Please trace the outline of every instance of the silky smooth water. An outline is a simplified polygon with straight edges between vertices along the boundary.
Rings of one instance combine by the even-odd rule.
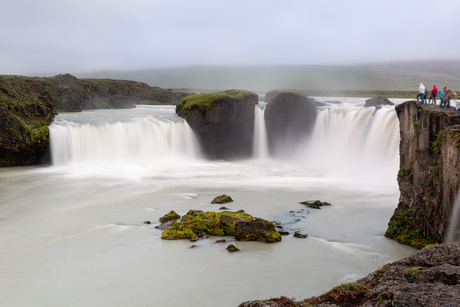
[[[392,106],[375,111],[361,108],[364,99],[351,99],[348,103],[319,109],[314,135],[305,137],[296,150],[276,160],[269,158],[266,149],[258,147],[256,158],[239,161],[208,161],[202,157],[189,127],[174,114],[174,107],[139,107],[129,110],[103,110],[59,114],[51,127],[53,166],[0,168],[0,306],[236,306],[243,301],[283,295],[300,299],[320,294],[337,285],[358,279],[390,262],[411,254],[416,250],[383,237],[388,222],[398,202],[399,193],[396,181],[399,139],[396,115]],[[161,240],[161,231],[154,228],[159,218],[172,209],[183,215],[190,209],[219,211],[220,205],[210,204],[213,197],[226,193],[235,201],[225,205],[233,210],[243,209],[254,216],[282,223],[286,230],[310,234],[306,240],[286,235],[280,243],[239,242],[228,236],[225,244],[214,243],[220,236],[194,242]],[[298,202],[314,199],[330,202],[332,206],[319,210],[309,209]],[[242,251],[230,254],[224,247],[234,243]],[[260,135],[256,147],[266,143]]]

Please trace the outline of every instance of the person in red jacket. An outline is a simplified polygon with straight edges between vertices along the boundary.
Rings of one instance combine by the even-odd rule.
[[[436,98],[438,90],[437,89],[436,85],[433,85],[433,87],[431,91],[431,96],[430,96],[428,104],[430,103],[433,98],[433,104],[436,105]]]

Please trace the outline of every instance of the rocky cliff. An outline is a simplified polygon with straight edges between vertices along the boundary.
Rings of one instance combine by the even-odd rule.
[[[0,166],[11,166],[30,165],[45,162],[49,146],[48,129],[56,111],[80,111],[89,109],[112,108],[131,108],[138,104],[176,104],[180,98],[190,94],[153,87],[143,83],[123,80],[97,79],[78,79],[71,75],[67,74],[48,78],[13,76],[0,76]]]
[[[48,127],[54,117],[53,99],[47,88],[46,82],[42,80],[37,80],[33,82],[27,82],[18,81],[18,77],[4,77],[0,79],[0,166],[21,166],[35,164],[46,161],[49,147],[49,132]]]
[[[258,101],[258,95],[249,91],[231,90],[209,94],[202,94],[185,97],[180,100],[176,107],[176,113],[181,117],[185,118],[197,137],[204,153],[208,158],[217,159],[239,158],[251,156],[252,152],[254,129],[254,108]]]
[[[428,244],[443,242],[446,236],[453,206],[460,184],[459,178],[460,138],[459,126],[460,122],[460,116],[452,107],[448,110],[431,105],[421,104],[415,101],[409,101],[395,107],[400,123],[400,169],[397,176],[400,192],[399,204],[390,221],[385,236],[415,247],[420,248]]]
[[[414,255],[384,266],[378,270],[355,282],[340,285],[320,296],[298,301],[283,297],[266,300],[251,301],[240,304],[239,307],[296,307],[359,306],[367,307],[376,306],[460,306],[460,243],[448,243],[427,248]]]
[[[291,151],[299,142],[299,140],[310,134],[314,126],[316,119],[316,101],[301,94],[293,92],[284,92],[276,91],[273,97],[267,105],[265,111],[265,118],[270,154],[275,155],[287,149]]]

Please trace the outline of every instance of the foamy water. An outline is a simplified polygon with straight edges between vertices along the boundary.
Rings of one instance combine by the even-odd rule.
[[[382,237],[400,195],[396,181],[399,137],[395,109],[388,107],[377,111],[360,108],[361,99],[348,103],[318,110],[318,119],[314,134],[305,138],[296,151],[277,161],[269,158],[262,129],[256,131],[255,158],[242,161],[209,161],[201,157],[192,133],[186,123],[174,114],[174,107],[141,107],[130,110],[102,110],[59,115],[51,127],[53,167],[0,168],[0,246],[2,253],[0,264],[0,306],[236,306],[243,301],[283,295],[300,299],[320,294],[335,286],[364,276],[386,263],[411,254],[416,250]],[[254,216],[281,222],[289,232],[297,231],[310,234],[306,240],[287,236],[279,243],[239,242],[228,236],[226,244],[216,244],[217,236],[196,242],[160,240],[161,232],[154,228],[159,218],[172,209],[183,215],[190,209],[219,211],[220,205],[210,204],[213,197],[226,193],[236,200],[226,206],[233,210],[243,209]],[[328,200],[333,206],[317,210],[306,208],[298,202],[312,199]],[[242,251],[230,254],[224,249],[231,242]],[[262,124],[260,116],[256,121],[256,128]],[[154,224],[144,224],[148,220]]]

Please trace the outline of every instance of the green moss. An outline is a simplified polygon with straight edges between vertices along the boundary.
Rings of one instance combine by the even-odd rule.
[[[398,172],[398,179],[407,179],[412,182],[413,180],[413,172],[412,168],[408,168],[406,169],[400,169]]]
[[[439,154],[440,154],[441,150],[442,149],[440,149],[444,134],[444,131],[442,130],[437,133],[435,141],[432,143],[431,148],[434,153]]]
[[[174,229],[168,229],[163,232],[161,238],[167,240],[186,239],[193,239],[197,236],[189,229],[184,229],[180,230]]]
[[[388,225],[388,228],[385,234],[386,237],[397,240],[398,242],[412,246],[416,248],[420,249],[430,244],[434,243],[431,237],[425,235],[422,230],[418,228],[415,224],[411,212],[407,209],[405,209],[400,212],[394,214]]]
[[[209,235],[221,236],[226,235],[234,235],[235,231],[235,224],[237,220],[253,220],[252,216],[248,214],[240,212],[211,212],[213,211],[204,212],[196,210],[190,210],[187,214],[183,216],[181,222],[172,222],[170,225],[173,229],[180,232],[189,231],[193,232],[197,237],[206,237]],[[225,216],[225,223],[222,222],[222,216]],[[185,238],[190,239],[190,238],[178,235],[179,237],[185,239]],[[169,231],[167,235],[169,237]]]
[[[413,267],[409,269],[404,273],[404,275],[409,282],[412,283],[415,281],[416,277],[420,272],[420,268],[422,267]]]
[[[199,110],[204,111],[212,109],[215,103],[216,102],[223,99],[242,99],[249,98],[256,94],[252,92],[241,90],[233,90],[235,89],[221,92],[212,93],[208,94],[200,94],[182,97],[176,106],[177,109],[182,111],[185,114],[189,113],[192,108],[197,107]]]

